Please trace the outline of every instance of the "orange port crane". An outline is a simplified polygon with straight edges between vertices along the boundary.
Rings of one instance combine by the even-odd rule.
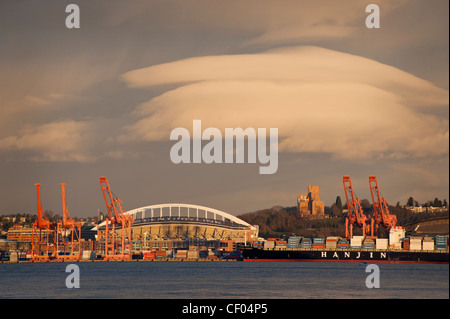
[[[369,183],[372,199],[374,211],[372,221],[372,233],[374,232],[373,225],[375,222],[375,231],[378,231],[379,224],[383,224],[388,230],[396,227],[397,220],[396,216],[390,213],[387,201],[381,195],[377,180],[375,176],[369,176]]]
[[[131,259],[131,253],[132,241],[131,234],[132,216],[124,213],[121,200],[112,194],[109,183],[106,177],[100,177],[100,184],[108,213],[108,216],[105,220],[105,238],[104,259],[116,259],[120,260],[127,259]],[[121,241],[116,241],[116,227],[122,230],[120,237]]]
[[[364,214],[360,203],[359,198],[355,197],[350,177],[345,175],[343,178],[343,182],[345,193],[348,209],[348,214],[346,218],[346,226],[345,224],[346,232],[346,238],[353,238],[353,224],[356,224],[362,229],[363,237],[370,228],[369,221],[368,217]]]
[[[32,224],[32,243],[31,250],[32,260],[36,261],[43,260],[49,260],[55,248],[54,246],[54,242],[56,235],[56,223],[50,222],[47,217],[46,217],[41,204],[40,187],[40,183],[35,184],[37,193],[37,201],[38,217],[37,221]]]
[[[66,204],[65,195],[65,184],[61,182],[62,204],[62,220],[57,223],[56,250],[56,258],[60,260],[81,260],[81,222],[75,222],[70,215]]]

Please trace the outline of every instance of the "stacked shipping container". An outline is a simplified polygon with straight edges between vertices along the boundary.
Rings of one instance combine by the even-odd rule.
[[[303,238],[301,241],[301,248],[306,249],[311,249],[313,247],[312,240],[313,239],[307,238]]]
[[[280,248],[283,249],[287,248],[287,241],[282,240],[278,240],[276,241],[275,242],[275,248],[280,249]]]
[[[439,250],[447,250],[448,236],[437,235],[435,238],[429,237],[409,237],[398,238],[398,235],[403,233],[403,229],[394,231],[394,235],[389,238],[379,238],[367,236],[355,236],[351,239],[347,238],[334,237],[320,238],[303,238],[299,236],[290,236],[287,241],[276,238],[269,238],[269,241],[261,240],[253,242],[253,247],[264,249],[275,249],[279,250],[290,249],[341,249],[353,249],[382,250],[395,249],[414,250],[418,251],[422,250],[426,251]],[[393,242],[390,241],[392,238]]]
[[[326,240],[326,248],[329,249],[336,249],[337,247],[337,243],[339,239],[339,237],[327,237]]]
[[[325,238],[313,238],[313,248],[317,249],[321,249],[325,248]]]
[[[346,249],[350,248],[350,239],[345,238],[341,238],[341,240],[340,238],[337,244],[337,248]]]
[[[410,250],[422,250],[422,238],[420,237],[411,237],[410,240]]]
[[[352,236],[354,237],[350,239],[350,248],[357,249],[361,249],[362,247],[362,242],[364,237],[362,236]]]
[[[387,250],[389,245],[388,239],[381,238],[377,238],[376,241],[376,249],[379,250]]]
[[[436,235],[435,238],[435,249],[438,250],[445,250],[447,249],[447,245],[448,239],[447,241],[447,236],[443,235]]]
[[[148,252],[143,252],[143,259],[155,259],[155,251],[150,251]]]
[[[300,237],[298,236],[290,236],[288,239],[288,248],[298,248],[299,243],[300,239]]]
[[[257,241],[253,242],[253,247],[262,249],[262,247],[263,249],[265,245],[265,241]]]
[[[410,243],[409,238],[403,238],[401,241],[401,246],[403,250],[410,250]]]
[[[434,250],[435,249],[435,245],[434,241],[432,237],[425,237],[423,240],[422,245],[422,249],[428,251]]]
[[[270,240],[264,242],[264,248],[267,249],[273,249],[275,246],[275,241],[268,241]]]
[[[375,239],[371,238],[367,238],[363,240],[363,243],[362,248],[365,249],[375,249]]]

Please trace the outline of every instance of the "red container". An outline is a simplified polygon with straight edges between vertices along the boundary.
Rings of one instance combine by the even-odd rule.
[[[155,252],[153,251],[151,252],[144,252],[143,255],[143,259],[155,259]]]

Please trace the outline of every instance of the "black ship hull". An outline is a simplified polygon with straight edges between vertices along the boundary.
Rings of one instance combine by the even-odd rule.
[[[349,250],[338,249],[334,250],[322,249],[324,250],[308,250],[304,249],[292,250],[265,250],[251,247],[247,247],[242,250],[243,261],[275,261],[328,262],[356,262],[379,263],[385,262],[398,263],[449,263],[449,255],[448,251],[442,252],[436,251],[430,252],[400,251],[358,250],[353,249]]]

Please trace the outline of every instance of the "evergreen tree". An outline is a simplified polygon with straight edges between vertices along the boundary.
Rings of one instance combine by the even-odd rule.
[[[342,211],[343,205],[342,207],[342,202],[340,196],[337,196],[336,201],[335,203],[338,208]]]
[[[409,197],[407,201],[407,206],[411,206],[410,207],[414,206],[414,201],[413,197]]]
[[[437,197],[434,199],[433,206],[436,207],[442,207],[442,201],[440,201]]]

